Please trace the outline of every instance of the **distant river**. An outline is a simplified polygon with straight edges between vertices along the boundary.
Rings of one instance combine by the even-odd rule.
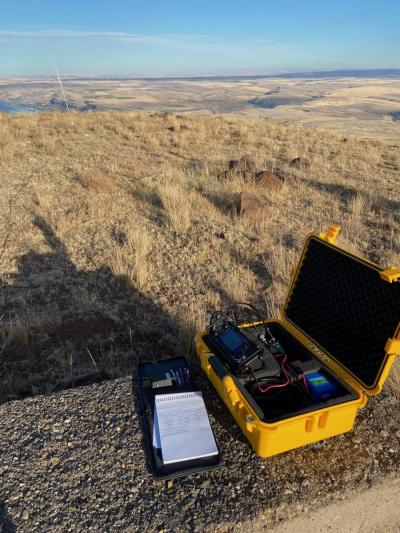
[[[17,113],[34,113],[38,111],[38,110],[32,107],[27,107],[23,106],[0,102],[0,112]]]

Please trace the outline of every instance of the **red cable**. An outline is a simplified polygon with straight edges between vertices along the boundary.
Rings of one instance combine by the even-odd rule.
[[[258,380],[254,374],[253,375],[254,378],[256,382],[257,387],[261,393],[265,393],[275,388],[281,388],[286,386],[289,385],[290,381],[290,376],[288,375],[286,370],[284,366],[286,362],[287,358],[287,354],[276,354],[276,356],[284,357],[284,358],[281,365],[281,370],[284,374],[286,378],[285,382],[281,384],[274,384],[267,386],[264,390],[261,386]],[[309,387],[304,374],[303,374],[302,378],[304,386],[308,393],[310,394],[310,392]]]
[[[310,392],[310,390],[304,374],[303,375],[302,379],[303,379],[304,386],[308,392],[309,394]]]
[[[310,391],[307,381],[305,377],[305,375],[303,372],[302,376],[302,380],[305,388],[308,393],[311,394]],[[282,364],[282,368],[286,360],[287,354],[276,354],[276,356],[285,356],[285,358]],[[287,377],[286,371],[285,374]]]
[[[287,355],[285,355],[281,366],[281,370],[284,374],[286,378],[286,379],[285,383],[279,384],[273,384],[268,386],[264,389],[262,388],[257,379],[253,374],[253,376],[256,382],[258,388],[260,392],[265,393],[272,389],[277,388],[281,388],[287,386],[290,382],[290,378],[287,373],[284,367],[287,357]]]

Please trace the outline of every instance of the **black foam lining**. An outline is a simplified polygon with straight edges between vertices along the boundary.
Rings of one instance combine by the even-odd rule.
[[[385,357],[384,347],[388,338],[393,338],[400,327],[400,282],[388,283],[380,278],[378,267],[364,263],[350,254],[345,254],[327,243],[311,237],[306,245],[301,261],[301,265],[285,307],[285,316],[313,341],[325,350],[338,362],[369,388],[374,386],[382,368]]]

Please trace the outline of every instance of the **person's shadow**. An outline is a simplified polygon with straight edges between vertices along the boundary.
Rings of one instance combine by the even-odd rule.
[[[18,398],[35,393],[42,393],[130,374],[140,360],[154,360],[178,355],[181,339],[179,325],[158,305],[139,291],[126,275],[114,275],[110,267],[106,266],[93,270],[77,267],[72,260],[64,243],[58,238],[50,224],[42,216],[34,215],[33,223],[40,230],[50,251],[41,254],[29,249],[17,262],[17,273],[11,278],[12,284],[4,285],[3,296],[2,323],[5,327],[6,346],[2,354],[2,367],[0,371],[0,401]]]
[[[3,533],[15,533],[17,530],[13,523],[10,519],[5,509],[5,505],[1,500],[0,502],[0,532]]]

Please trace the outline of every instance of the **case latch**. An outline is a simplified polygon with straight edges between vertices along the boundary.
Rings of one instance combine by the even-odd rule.
[[[331,244],[335,244],[336,238],[339,233],[341,229],[341,227],[337,225],[331,225],[325,233],[321,233],[320,232],[319,237],[324,240]]]
[[[382,279],[390,283],[398,281],[400,281],[400,269],[392,266],[385,270],[380,272],[379,274],[381,278]]]

